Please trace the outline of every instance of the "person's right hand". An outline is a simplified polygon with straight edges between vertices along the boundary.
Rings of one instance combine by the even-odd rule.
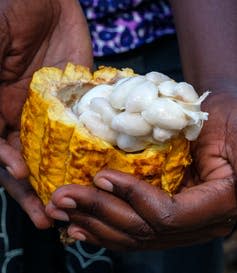
[[[0,183],[8,192],[23,208],[28,214],[38,228],[45,228],[49,226],[51,222],[44,212],[44,207],[26,180],[22,180],[27,177],[28,171],[20,152],[19,132],[21,111],[27,95],[28,86],[33,73],[42,66],[51,66],[64,67],[67,62],[73,62],[79,64],[85,65],[91,68],[92,64],[92,55],[91,44],[86,21],[82,13],[80,6],[76,0],[69,1],[65,0],[44,0],[40,1],[22,0],[1,0],[0,5],[0,111]],[[14,178],[21,180],[17,181]]]
[[[228,235],[236,224],[237,214],[236,179],[237,171],[237,148],[236,144],[237,132],[237,94],[226,89],[217,88],[203,104],[203,110],[209,112],[209,119],[205,123],[199,138],[193,144],[193,162],[179,192],[171,196],[160,189],[131,175],[113,170],[102,170],[94,177],[94,183],[97,188],[73,184],[65,185],[54,192],[46,210],[49,216],[59,220],[71,221],[67,232],[70,237],[118,251],[137,250],[165,249],[203,243],[215,238]]]

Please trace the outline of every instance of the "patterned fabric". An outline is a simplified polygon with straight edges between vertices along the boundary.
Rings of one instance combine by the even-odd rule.
[[[166,0],[157,1],[147,0],[81,0],[80,2],[88,21],[93,43],[94,56],[104,56],[119,53],[126,52],[147,43],[150,43],[162,36],[168,34],[172,34],[175,32],[172,18],[171,10]]]
[[[29,219],[19,206],[6,192],[1,186],[0,189],[0,273],[86,273],[113,273],[113,266],[109,251],[104,248],[93,246],[79,241],[72,245],[64,247],[59,241],[59,236],[57,229],[37,230]]]

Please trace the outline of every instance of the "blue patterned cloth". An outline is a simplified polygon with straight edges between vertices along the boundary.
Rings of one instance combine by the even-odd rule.
[[[168,34],[173,34],[175,31],[170,7],[167,1],[163,0],[159,1],[143,0],[81,0],[80,2],[89,24],[90,32],[92,37],[94,56],[103,56],[125,52],[138,47],[144,44],[150,43],[162,36]]]

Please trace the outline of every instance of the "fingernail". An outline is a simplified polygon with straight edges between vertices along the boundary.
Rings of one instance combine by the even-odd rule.
[[[77,240],[81,241],[85,241],[86,240],[86,236],[80,232],[76,232],[70,235],[70,236]]]
[[[77,207],[77,203],[72,199],[67,197],[65,197],[61,199],[59,203],[60,205],[61,206],[62,206],[66,208],[75,208]]]
[[[15,174],[13,170],[10,166],[6,166],[6,169],[10,174],[11,175],[14,177],[15,177]]]
[[[57,212],[56,210],[53,214],[53,218],[57,219],[58,220],[64,221],[68,221],[70,220],[68,215],[66,215],[68,214],[62,211],[57,210]]]
[[[94,183],[95,185],[104,190],[111,192],[113,191],[113,184],[111,182],[104,178],[100,178],[94,181]]]

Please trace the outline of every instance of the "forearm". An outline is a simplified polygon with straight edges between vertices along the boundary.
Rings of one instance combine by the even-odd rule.
[[[88,25],[80,4],[78,0],[69,1],[67,0],[58,0],[61,4],[62,10],[61,16],[66,18],[64,24],[65,31],[64,36],[66,41],[69,32],[74,33],[74,39],[71,35],[71,39],[73,39],[78,40],[78,36],[79,37],[79,41],[74,48],[70,47],[73,51],[71,53],[72,57],[69,55],[68,61],[75,63],[84,65],[92,69],[93,67],[93,61],[92,44],[89,31]],[[73,41],[71,40],[71,44]],[[70,1],[70,6],[69,4]],[[66,23],[66,28],[65,26]]]
[[[44,66],[58,66],[63,68],[67,62],[71,62],[84,65],[93,68],[92,46],[87,22],[78,0],[46,0],[36,1],[33,3],[29,0],[2,0],[0,3],[0,59],[3,51],[4,45],[1,38],[4,32],[9,40],[7,46],[7,62],[9,65],[10,59],[14,62],[13,66],[15,71],[19,66],[22,68],[27,65],[26,58],[28,62],[33,60],[38,63],[37,68]],[[21,74],[24,72],[12,71],[12,68],[8,73],[4,72],[4,77],[0,74],[0,80],[11,80],[17,74]]]
[[[198,90],[202,91],[208,89],[215,89],[217,85],[219,89],[228,85],[230,89],[236,89],[237,83],[236,73],[237,69],[237,9],[236,0],[207,0],[191,0],[187,1],[183,0],[169,0],[172,6],[180,49],[182,63],[185,79],[193,84]]]

